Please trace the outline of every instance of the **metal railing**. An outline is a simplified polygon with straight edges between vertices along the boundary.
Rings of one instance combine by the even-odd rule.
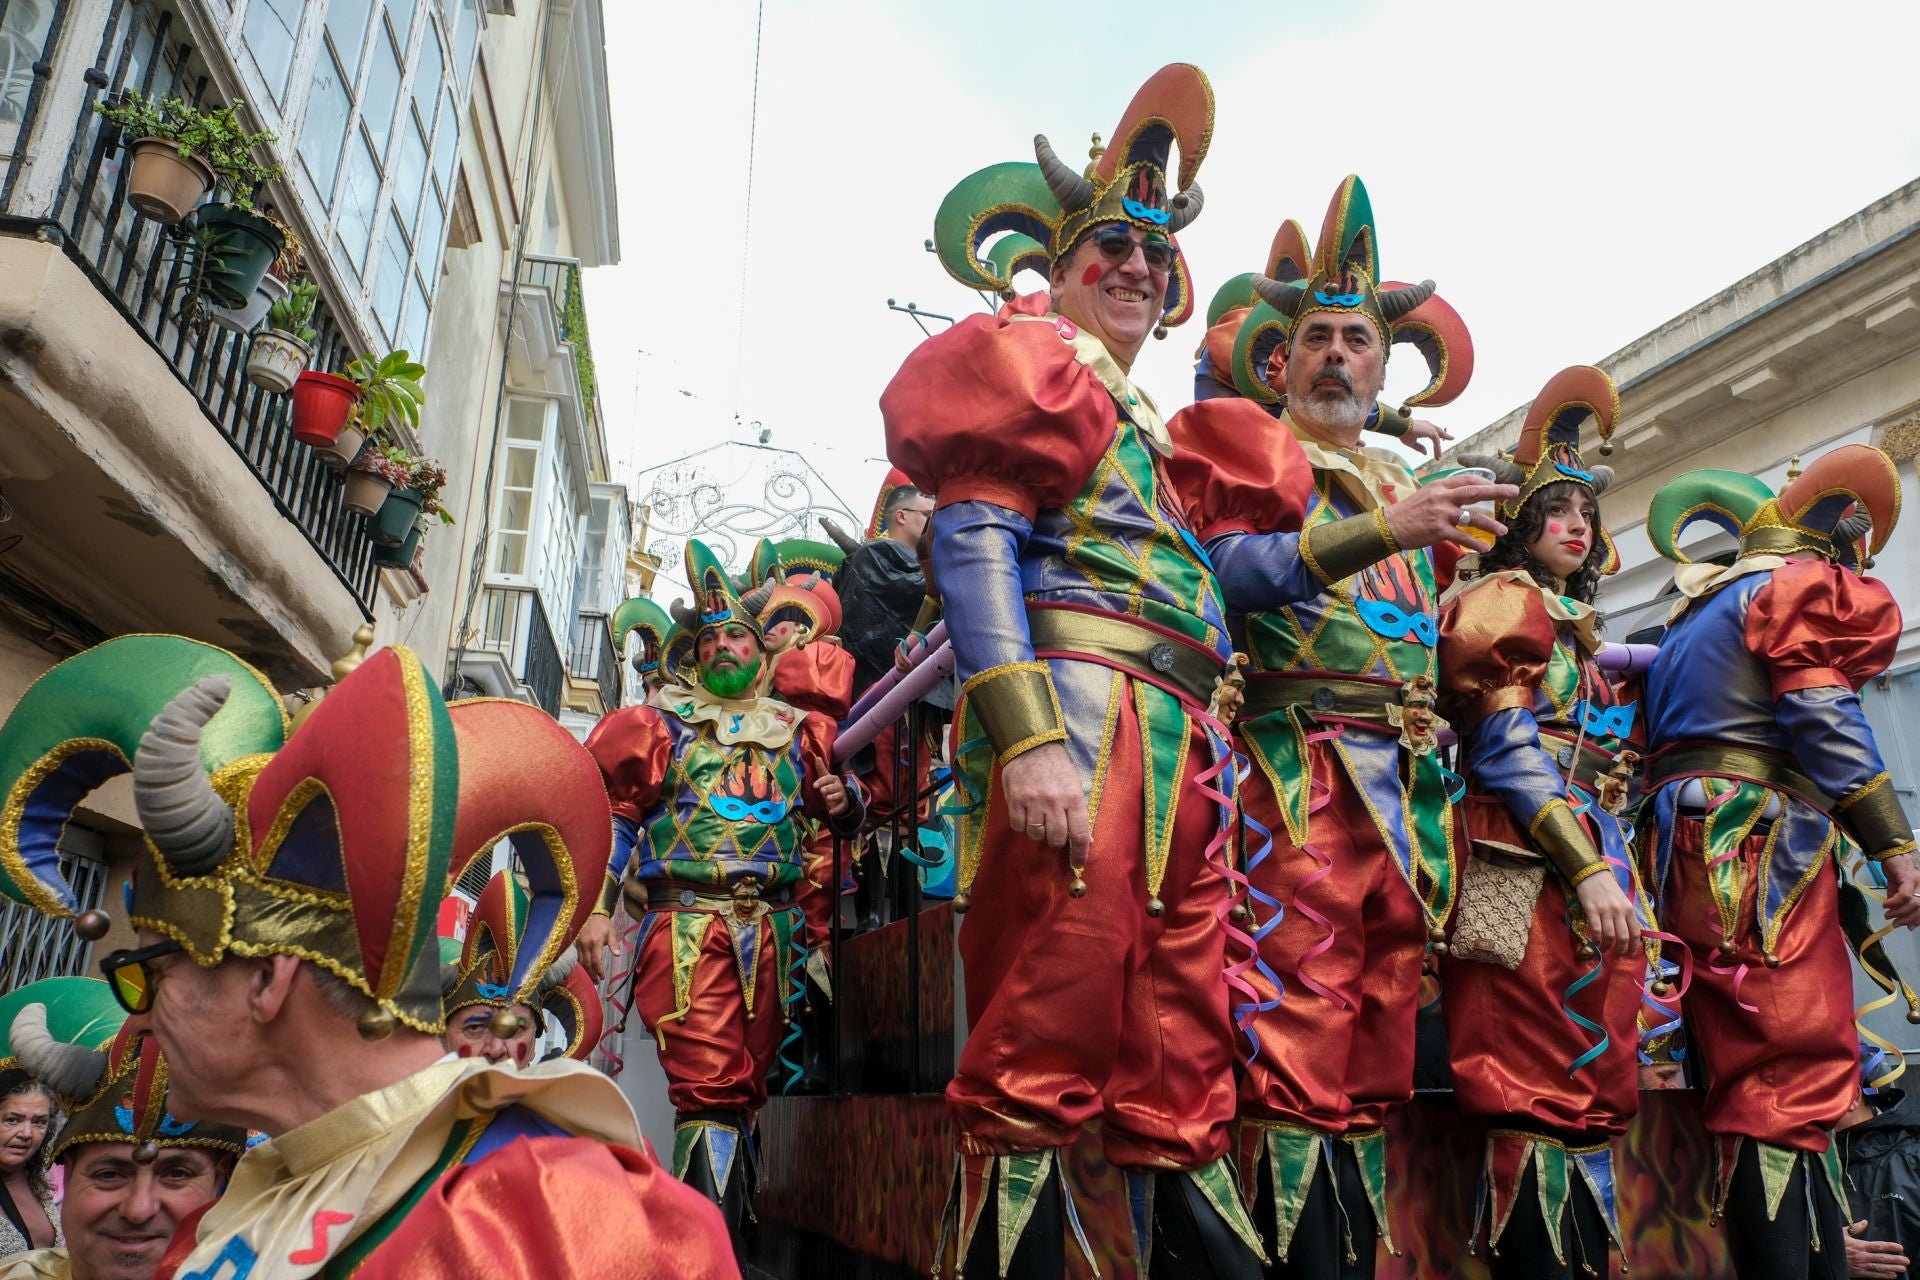
[[[603,713],[620,708],[622,695],[622,677],[620,657],[614,648],[611,630],[606,614],[589,611],[577,615],[569,671],[574,678],[596,681],[599,686]]]
[[[92,944],[79,937],[70,919],[57,919],[10,900],[0,905],[0,994],[46,978],[86,975],[91,962]],[[69,825],[61,843],[60,871],[75,893],[81,912],[100,906],[103,899],[109,869],[101,851],[76,849],[78,843],[102,843],[92,833]]]
[[[472,648],[500,653],[517,681],[527,688],[534,703],[556,717],[561,707],[566,668],[539,592],[531,587],[486,586],[482,594],[482,632]]]
[[[544,291],[551,309],[555,330],[562,340],[572,346],[576,378],[580,393],[583,415],[591,422],[597,422],[599,413],[593,360],[582,292],[581,269],[578,259],[536,255],[528,255],[522,259],[519,287]]]
[[[115,0],[107,16],[71,133],[62,133],[50,119],[39,129],[52,59],[71,5],[61,0],[33,76],[14,152],[0,184],[0,234],[36,235],[58,244],[191,391],[209,421],[242,457],[285,517],[297,527],[370,618],[378,576],[365,526],[341,504],[342,477],[292,437],[289,398],[267,394],[245,379],[249,339],[213,325],[196,331],[177,325],[166,302],[182,274],[184,257],[172,250],[186,233],[153,223],[133,210],[124,199],[131,167],[117,130],[95,114],[95,102],[117,100],[129,86],[155,99],[176,96],[198,104],[211,98],[207,75],[195,71],[195,52],[173,10],[142,0]],[[339,370],[353,354],[353,346],[323,294],[311,322],[317,333],[312,369]],[[44,157],[65,147],[65,164],[50,200],[28,197],[20,181],[29,153]]]

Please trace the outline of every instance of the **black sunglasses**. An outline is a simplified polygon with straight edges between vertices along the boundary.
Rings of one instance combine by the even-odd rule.
[[[1131,256],[1136,246],[1140,248],[1149,270],[1163,273],[1170,270],[1174,262],[1176,251],[1172,243],[1166,240],[1152,239],[1137,242],[1128,230],[1118,226],[1109,226],[1093,233],[1091,237],[1094,244],[1105,258],[1114,263],[1124,262]]]
[[[117,1001],[129,1014],[143,1014],[152,1008],[155,983],[146,963],[165,955],[182,952],[184,948],[179,942],[170,940],[149,947],[112,952],[99,963],[99,967]]]

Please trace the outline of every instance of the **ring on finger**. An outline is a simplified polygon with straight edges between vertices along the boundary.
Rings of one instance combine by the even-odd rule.
[[[1474,527],[1473,513],[1470,509],[1462,508],[1454,522],[1459,527],[1465,529]]]

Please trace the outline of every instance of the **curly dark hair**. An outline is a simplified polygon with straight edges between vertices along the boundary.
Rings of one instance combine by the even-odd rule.
[[[1531,496],[1516,517],[1508,522],[1508,532],[1479,557],[1478,573],[1509,569],[1525,570],[1541,585],[1551,584],[1555,577],[1531,552],[1530,547],[1540,534],[1544,523],[1546,506],[1556,498],[1587,491],[1585,486],[1568,480],[1546,485]],[[1602,528],[1595,503],[1594,541],[1584,562],[1565,582],[1563,594],[1582,603],[1593,604],[1607,553],[1607,544],[1599,535]]]
[[[45,1199],[51,1192],[47,1157],[61,1121],[59,1101],[52,1089],[21,1070],[0,1073],[0,1107],[17,1096],[33,1094],[43,1097],[49,1105],[51,1122],[39,1146],[30,1154],[25,1170],[27,1183],[37,1198]]]

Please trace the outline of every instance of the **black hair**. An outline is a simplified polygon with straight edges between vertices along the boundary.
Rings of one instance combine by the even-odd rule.
[[[1563,595],[1590,605],[1595,599],[1603,565],[1607,557],[1607,544],[1603,537],[1597,501],[1589,488],[1572,481],[1559,481],[1543,487],[1531,495],[1518,514],[1508,522],[1508,532],[1479,557],[1478,573],[1517,568],[1528,572],[1541,586],[1550,585],[1556,577],[1532,553],[1530,548],[1543,529],[1546,507],[1557,498],[1583,495],[1594,502],[1593,542],[1584,561],[1564,583]]]
[[[932,496],[910,484],[901,484],[888,493],[882,509],[882,520],[884,525],[890,526],[893,517],[902,506],[908,502]]]
[[[49,1105],[50,1121],[39,1146],[29,1155],[25,1170],[29,1188],[36,1197],[44,1201],[52,1193],[48,1173],[48,1154],[63,1118],[58,1098],[51,1088],[21,1069],[0,1074],[0,1107],[16,1096],[38,1094],[46,1099]]]

